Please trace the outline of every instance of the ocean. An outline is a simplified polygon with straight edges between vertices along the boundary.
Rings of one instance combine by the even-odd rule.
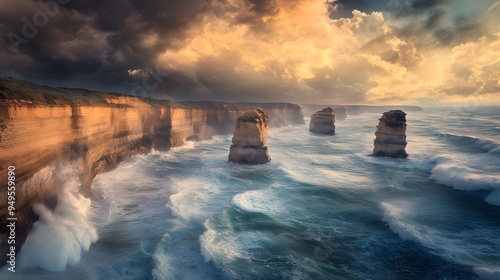
[[[399,159],[372,157],[374,134],[381,113],[350,116],[344,121],[336,121],[336,136],[315,135],[308,131],[308,117],[305,125],[269,129],[268,147],[272,160],[269,164],[254,166],[231,164],[227,160],[232,135],[218,136],[206,141],[190,142],[166,152],[156,152],[127,159],[114,170],[97,176],[93,182],[91,200],[77,194],[78,181],[69,170],[61,170],[66,185],[54,214],[40,206],[35,210],[42,216],[22,249],[17,276],[27,279],[367,279],[500,279],[500,108],[467,106],[451,108],[427,108],[422,112],[407,112],[408,159]]]

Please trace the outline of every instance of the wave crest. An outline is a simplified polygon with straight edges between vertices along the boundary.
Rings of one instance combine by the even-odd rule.
[[[495,153],[500,152],[500,144],[488,139],[483,139],[471,136],[454,134],[452,133],[443,133],[439,132],[435,134],[440,138],[447,140],[453,144],[460,146],[466,147],[467,148],[474,147],[484,152]]]
[[[468,166],[466,162],[448,157],[442,156],[436,158],[436,166],[431,171],[430,179],[434,180],[438,183],[450,186],[456,189],[469,191],[486,190],[493,190],[486,198],[485,201],[491,204],[500,206],[500,176],[498,175],[485,174]]]
[[[79,180],[71,168],[67,167],[59,170],[57,175],[60,179],[58,193],[59,191],[58,203],[54,211],[41,204],[36,205],[32,208],[39,217],[39,221],[35,222],[31,231],[20,251],[20,265],[23,267],[38,267],[50,271],[61,271],[65,269],[67,265],[74,265],[80,261],[82,251],[88,251],[91,244],[97,241],[97,232],[89,219],[89,211],[91,203],[90,199],[85,197],[78,192]]]

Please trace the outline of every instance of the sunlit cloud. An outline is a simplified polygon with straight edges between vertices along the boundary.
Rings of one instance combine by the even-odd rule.
[[[274,0],[213,0],[202,3],[176,4],[150,2],[147,6],[139,6],[133,1],[123,4],[124,13],[118,12],[113,21],[79,7],[69,6],[61,15],[73,14],[79,27],[70,37],[58,36],[50,27],[46,32],[56,39],[43,54],[27,48],[20,55],[31,59],[42,68],[46,67],[45,53],[50,53],[75,72],[68,82],[87,79],[103,86],[115,83],[128,84],[130,88],[153,67],[167,74],[160,85],[150,94],[157,96],[165,94],[171,98],[186,99],[285,101],[315,103],[406,103],[417,104],[431,100],[444,103],[450,100],[482,99],[500,102],[499,45],[499,2],[491,1],[477,16],[458,14],[451,1],[408,1],[399,3],[382,1],[367,7],[344,1]],[[97,67],[84,73],[81,65],[83,60],[94,61]],[[25,67],[18,70],[20,76],[30,76]],[[92,38],[87,44],[80,38]],[[346,10],[352,9],[346,18]]]

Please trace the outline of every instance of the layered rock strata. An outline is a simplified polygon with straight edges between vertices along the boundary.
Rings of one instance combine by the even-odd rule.
[[[406,137],[406,113],[401,110],[390,110],[392,111],[385,112],[379,120],[380,121],[375,134],[376,138],[374,141],[374,145],[373,156],[384,156],[396,158],[407,158],[408,156],[405,150],[407,144]]]
[[[268,114],[261,109],[255,108],[254,109],[247,111],[237,119],[236,126],[229,155],[229,161],[237,163],[248,164],[263,164],[268,163],[271,159],[268,152],[268,148],[265,146],[267,141],[269,122]]]
[[[330,107],[327,107],[317,112],[311,116],[310,129],[311,132],[330,135],[335,135],[335,115],[333,114],[334,110]]]
[[[240,108],[232,104],[221,102],[194,102],[176,103],[165,100],[157,100],[106,92],[99,92],[80,89],[50,88],[10,78],[0,78],[0,197],[7,197],[7,172],[9,166],[15,166],[16,174],[16,214],[18,219],[17,244],[21,244],[35,217],[30,208],[37,203],[43,203],[52,208],[57,204],[57,164],[66,163],[76,167],[83,194],[89,195],[92,179],[99,173],[113,169],[119,162],[134,154],[147,153],[153,150],[165,150],[181,145],[186,141],[208,139],[217,134],[228,134],[234,131],[234,125],[238,116],[242,113]],[[283,109],[283,116],[290,117],[286,121],[291,124],[299,124],[302,113],[301,108],[292,104],[281,104],[275,110],[277,114]],[[0,199],[0,224],[7,224],[7,199]],[[6,232],[7,228],[3,226],[0,230],[0,254],[5,247],[3,236]]]

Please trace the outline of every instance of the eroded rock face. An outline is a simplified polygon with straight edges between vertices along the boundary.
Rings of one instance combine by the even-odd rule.
[[[261,109],[257,108],[250,109],[237,119],[236,128],[235,132],[233,136],[229,156],[229,161],[244,164],[263,164],[268,163],[271,159],[268,152],[268,149],[265,145],[267,140],[269,125],[269,119],[268,114]]]
[[[407,158],[408,156],[405,150],[407,144],[406,139],[406,113],[401,110],[390,110],[392,111],[385,112],[381,118],[375,134],[376,138],[374,141],[374,147],[373,156],[384,156],[396,158]]]
[[[335,134],[335,116],[333,113],[334,110],[330,107],[327,107],[317,112],[311,116],[310,129],[311,132],[324,134],[333,135]]]
[[[243,110],[231,104],[222,102],[174,102],[80,89],[50,88],[11,78],[0,78],[0,175],[0,197],[7,197],[7,167],[15,166],[16,180],[17,244],[22,244],[37,217],[31,210],[33,205],[40,203],[53,209],[57,203],[58,193],[56,167],[60,164],[69,164],[76,167],[75,174],[80,180],[81,185],[80,190],[84,195],[90,195],[92,179],[99,173],[109,171],[126,158],[135,154],[147,153],[153,149],[163,151],[182,144],[186,141],[208,139],[214,135],[233,133],[236,120]],[[277,116],[281,116],[283,125],[303,123],[301,108],[297,105],[282,103],[269,103],[267,108]],[[8,227],[0,227],[0,262],[5,263],[8,245],[3,238],[8,232]],[[0,199],[0,224],[7,224],[8,212],[8,199]]]

